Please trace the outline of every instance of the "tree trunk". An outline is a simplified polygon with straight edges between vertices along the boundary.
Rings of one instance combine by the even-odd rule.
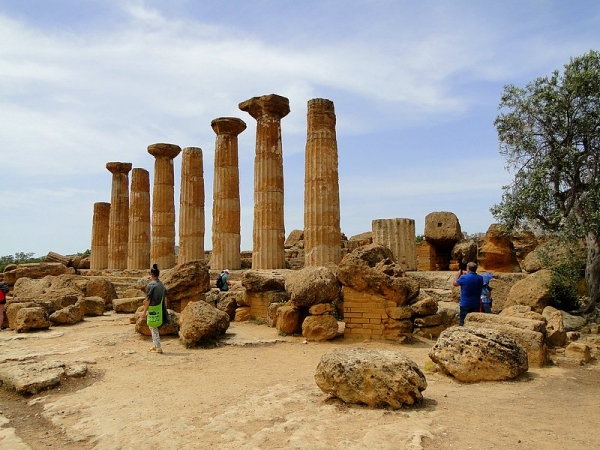
[[[589,303],[583,308],[583,313],[589,313],[593,311],[595,307],[600,301],[600,244],[598,241],[598,237],[595,233],[589,232],[586,237],[587,259],[585,277],[590,297]]]

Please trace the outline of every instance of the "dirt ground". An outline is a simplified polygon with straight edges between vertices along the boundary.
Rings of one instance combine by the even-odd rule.
[[[68,327],[59,327],[40,332],[19,334],[5,330],[0,333],[0,361],[37,357],[89,364],[87,377],[67,380],[59,387],[27,398],[0,389],[0,448],[5,449],[170,449],[579,449],[600,448],[600,433],[596,432],[600,402],[600,365],[595,363],[580,367],[552,366],[541,369],[534,368],[516,381],[461,384],[439,373],[425,370],[432,341],[420,340],[410,345],[338,339],[323,343],[306,343],[302,337],[279,336],[275,329],[252,323],[232,323],[225,338],[215,346],[185,349],[176,337],[163,337],[164,355],[150,353],[151,339],[136,334],[128,316],[111,313]],[[399,410],[373,409],[358,405],[347,405],[322,393],[313,379],[321,355],[341,346],[396,349],[415,361],[426,375],[428,384],[422,405]]]

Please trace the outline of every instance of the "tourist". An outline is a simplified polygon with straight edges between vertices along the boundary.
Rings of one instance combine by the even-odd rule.
[[[476,273],[477,269],[477,264],[473,262],[469,262],[467,265],[467,272],[463,274],[462,268],[459,270],[453,283],[454,286],[461,286],[460,301],[459,325],[464,327],[464,321],[467,314],[473,312],[478,312],[480,309],[480,301],[483,285],[483,278]]]
[[[228,269],[224,269],[219,276],[217,280],[217,286],[220,290],[221,291],[227,291],[229,290],[228,281],[229,275],[229,271]]]
[[[6,295],[4,291],[5,290],[0,289],[0,332],[2,329],[4,316],[4,312],[6,304]]]
[[[154,264],[150,271],[151,279],[146,288],[146,299],[144,302],[143,319],[146,320],[149,306],[157,306],[163,303],[163,317],[165,317],[164,313],[166,310],[166,298],[167,290],[163,284],[159,279],[160,272],[157,264]],[[154,327],[150,326],[149,328],[151,333],[152,340],[154,345],[150,350],[152,352],[163,353],[158,327]]]
[[[492,313],[492,303],[491,288],[489,285],[490,280],[493,278],[493,274],[489,273],[482,274],[483,282],[483,286],[481,296],[481,302],[482,312],[488,313]]]

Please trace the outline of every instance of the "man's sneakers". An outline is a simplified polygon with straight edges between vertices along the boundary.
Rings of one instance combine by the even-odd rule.
[[[156,347],[152,347],[149,351],[155,353],[163,354],[163,350],[161,349],[156,349]]]

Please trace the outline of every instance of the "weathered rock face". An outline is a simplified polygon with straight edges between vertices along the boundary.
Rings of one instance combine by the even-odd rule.
[[[500,225],[496,224],[491,224],[487,231],[485,238],[485,242],[479,254],[479,264],[482,270],[493,272],[498,272],[511,273],[522,272],[517,259],[515,250],[510,235],[506,233]]]
[[[276,325],[276,329],[281,333],[285,334],[290,335],[298,333],[301,329],[301,317],[299,309],[295,307],[289,306],[281,306],[277,311]]]
[[[305,318],[302,324],[302,335],[309,341],[321,341],[333,339],[338,336],[338,323],[334,316],[326,314],[324,315],[319,315],[309,316]]]
[[[529,231],[521,231],[515,232],[512,236],[513,247],[514,247],[516,256],[523,270],[528,270],[523,267],[523,262],[532,251],[539,245],[539,241],[533,232]]]
[[[510,380],[528,371],[527,351],[513,339],[501,332],[493,329],[466,327],[453,327],[442,332],[435,345],[430,351],[429,356],[440,368],[444,373],[452,376],[462,382],[497,381]]]
[[[32,395],[44,390],[55,387],[60,385],[61,381],[67,378],[78,378],[87,375],[87,364],[72,364],[62,361],[21,361],[15,364],[3,364],[0,368],[0,379],[4,387],[15,390],[18,393],[24,395]]]
[[[551,275],[551,271],[547,269],[543,269],[528,276],[524,279],[518,282],[513,285],[504,304],[505,308],[509,306],[518,305],[530,306],[534,312],[541,313],[546,306],[549,306],[552,300],[550,295],[549,288]]]
[[[86,297],[79,301],[82,306],[84,311],[84,315],[89,316],[100,316],[104,314],[105,306],[105,300],[101,297],[95,296],[90,297]]]
[[[14,285],[18,279],[23,278],[39,279],[48,276],[48,275],[55,276],[63,274],[75,274],[75,268],[67,268],[64,264],[58,263],[29,263],[27,264],[20,264],[11,270],[7,270],[3,273],[4,281],[10,285]]]
[[[85,310],[80,302],[77,302],[76,304],[68,306],[57,311],[50,315],[49,319],[53,324],[58,325],[71,325],[79,322],[83,319]]]
[[[319,388],[325,393],[336,397],[347,403],[365,404],[371,407],[384,406],[389,406],[396,409],[404,405],[411,405],[422,401],[422,393],[427,387],[426,378],[415,363],[398,352],[381,350],[369,350],[361,348],[335,349],[322,357],[315,372],[315,381]]]
[[[285,276],[283,271],[279,270],[248,270],[242,275],[241,280],[242,286],[248,291],[254,292],[277,291],[285,291]]]
[[[377,244],[372,244],[361,247],[346,255],[340,263],[338,271],[338,278],[342,285],[349,287],[358,292],[368,291],[400,305],[407,304],[419,294],[419,285],[414,279],[406,277],[400,267],[393,262],[393,256],[390,250]]]
[[[41,301],[37,302],[31,301],[14,300],[8,300],[5,310],[7,321],[9,328],[15,330],[17,329],[16,318],[18,313],[20,309],[27,308],[41,308],[44,310],[46,317],[47,317],[55,311],[54,304],[50,301]]]
[[[566,343],[567,337],[564,325],[562,312],[552,307],[549,306],[544,309],[542,315],[546,322],[546,341],[550,347],[563,347]]]
[[[23,332],[38,329],[45,329],[50,328],[51,324],[46,311],[41,307],[25,307],[18,310],[14,319],[13,324],[11,324],[11,328],[18,332]]]
[[[114,299],[112,303],[113,310],[117,313],[133,313],[143,304],[145,297],[132,297],[130,298]]]
[[[547,362],[547,348],[545,340],[546,330],[544,320],[535,320],[512,316],[505,316],[492,314],[478,313],[471,313],[466,317],[465,324],[470,327],[489,328],[496,330],[511,338],[525,349],[527,353],[528,363],[529,367],[543,367]]]
[[[451,252],[451,257],[459,263],[465,265],[469,262],[477,261],[477,243],[472,240],[463,240],[455,244]]]
[[[182,312],[180,316],[180,330],[179,332],[180,340],[186,347],[197,345],[203,341],[217,338],[225,333],[229,326],[229,315],[226,313],[217,309],[203,301],[196,301],[188,304]]]
[[[341,287],[334,273],[329,269],[325,267],[313,267],[309,266],[297,271],[290,272],[285,281],[285,288],[289,295],[292,304],[299,307],[308,307],[322,303],[331,303],[339,299],[341,291]]]
[[[112,305],[112,300],[118,298],[118,296],[113,283],[108,280],[104,278],[93,278],[88,281],[86,288],[86,297],[101,297],[104,301],[106,306]]]
[[[456,243],[463,239],[460,223],[456,215],[451,212],[432,212],[425,217],[425,227],[424,234],[425,240],[438,248],[451,250]]]

